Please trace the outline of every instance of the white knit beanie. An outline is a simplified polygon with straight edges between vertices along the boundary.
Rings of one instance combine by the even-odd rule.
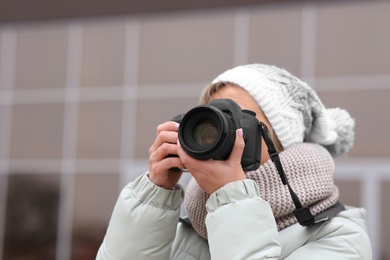
[[[339,108],[329,109],[325,108],[315,91],[309,86],[285,70],[275,66],[260,64],[250,64],[241,66],[228,70],[217,77],[212,83],[223,82],[237,84],[247,91],[257,102],[267,118],[284,149],[295,143],[312,142],[325,146],[334,157],[347,153],[353,145],[354,139],[354,121],[347,111]]]

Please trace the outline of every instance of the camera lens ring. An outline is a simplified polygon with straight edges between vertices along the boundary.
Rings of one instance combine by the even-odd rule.
[[[236,130],[233,120],[224,112],[212,106],[205,105],[201,105],[189,111],[183,118],[180,124],[179,133],[179,140],[184,150],[192,157],[200,159],[217,159],[214,157],[227,157],[226,151],[230,152],[231,148],[226,146],[233,146],[231,139],[231,132]],[[196,131],[202,124],[208,127],[206,134],[212,135],[198,138]],[[233,134],[233,144],[234,142],[234,136]]]

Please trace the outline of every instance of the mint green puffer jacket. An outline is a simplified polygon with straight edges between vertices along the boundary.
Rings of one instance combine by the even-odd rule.
[[[365,209],[348,208],[340,213],[328,223],[305,227],[296,224],[278,232],[274,218],[269,204],[261,198],[255,183],[251,180],[238,181],[226,185],[212,194],[207,202],[208,214],[206,218],[206,223],[208,234],[208,240],[204,240],[189,226],[179,222],[180,208],[184,195],[183,189],[178,185],[173,191],[163,189],[150,182],[146,173],[126,186],[122,191],[115,206],[104,240],[97,254],[97,260],[107,259],[162,260],[172,259],[179,260],[275,259],[324,260],[347,259],[372,259],[372,252],[365,219]]]

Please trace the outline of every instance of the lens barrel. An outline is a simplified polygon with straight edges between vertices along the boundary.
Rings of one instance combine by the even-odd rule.
[[[234,144],[236,127],[233,119],[227,114],[212,106],[203,105],[205,106],[199,106],[194,108],[185,114],[181,121],[179,129],[179,137],[180,143],[184,150],[191,156],[198,159],[205,159],[226,160],[228,157]]]

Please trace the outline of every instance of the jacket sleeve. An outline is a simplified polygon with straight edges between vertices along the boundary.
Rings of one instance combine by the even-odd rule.
[[[278,239],[278,232],[272,211],[268,203],[261,198],[257,187],[254,181],[250,180],[243,180],[230,183],[213,193],[208,200],[206,205],[208,213],[206,219],[206,224],[208,235],[211,257],[211,259],[278,259],[280,255],[281,251]]]
[[[151,182],[146,173],[126,186],[122,191],[117,201],[103,242],[99,249],[96,259],[135,259],[139,260],[146,259],[169,259],[172,244],[175,237],[177,225],[180,213],[180,205],[183,199],[184,193],[182,187],[177,185],[174,190],[166,190],[155,185]]]

